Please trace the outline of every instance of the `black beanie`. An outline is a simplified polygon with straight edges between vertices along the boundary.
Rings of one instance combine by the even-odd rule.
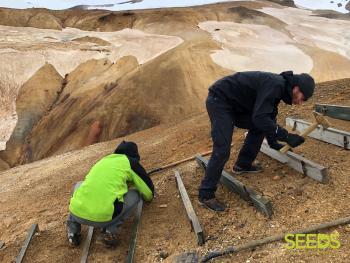
[[[132,142],[122,141],[117,147],[114,152],[116,154],[124,154],[131,158],[135,159],[138,161],[140,161],[140,156],[138,152],[138,148],[136,143]]]
[[[304,97],[304,101],[305,101],[311,97],[313,95],[315,87],[315,82],[313,78],[308,74],[304,73],[300,74],[295,74],[294,76],[296,79],[296,83],[299,87],[305,98]]]

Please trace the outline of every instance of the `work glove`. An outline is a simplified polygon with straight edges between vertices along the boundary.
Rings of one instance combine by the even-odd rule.
[[[289,133],[288,134],[288,135],[285,141],[287,144],[293,148],[298,146],[302,144],[305,140],[304,137],[301,136],[297,134]]]

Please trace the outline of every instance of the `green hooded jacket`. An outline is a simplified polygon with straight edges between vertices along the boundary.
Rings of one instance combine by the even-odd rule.
[[[114,202],[117,200],[123,203],[123,197],[128,191],[128,184],[135,187],[145,201],[151,201],[153,198],[153,193],[154,189],[151,181],[143,169],[143,173],[138,174],[132,169],[130,160],[126,154],[111,154],[101,159],[93,166],[80,186],[74,193],[70,201],[69,209],[72,214],[80,218],[96,222],[106,222],[111,220],[114,212]]]

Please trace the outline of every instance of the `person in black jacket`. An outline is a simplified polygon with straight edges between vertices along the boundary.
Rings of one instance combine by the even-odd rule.
[[[204,176],[199,189],[199,200],[201,204],[210,209],[216,211],[224,211],[226,206],[215,198],[215,192],[224,166],[229,158],[233,131],[235,126],[241,128],[248,129],[248,133],[233,169],[233,173],[237,174],[244,173],[256,173],[262,171],[261,167],[253,164],[265,136],[271,148],[278,150],[284,146],[277,141],[285,142],[292,147],[296,147],[304,142],[304,138],[296,134],[288,133],[288,131],[276,124],[276,117],[278,113],[278,104],[282,101],[290,105],[294,104],[299,105],[301,104],[313,95],[315,84],[314,80],[309,74],[295,74],[291,71],[283,72],[280,74],[256,71],[249,72],[239,72],[216,81],[209,89],[209,93],[206,101],[206,105],[211,124],[211,134],[213,142],[213,151]]]

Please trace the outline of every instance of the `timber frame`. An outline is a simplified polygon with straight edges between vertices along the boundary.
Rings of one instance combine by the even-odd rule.
[[[198,245],[202,245],[205,243],[205,239],[203,231],[193,207],[182,180],[180,173],[177,171],[175,171],[175,178],[178,189],[187,214],[188,218],[191,223],[192,229],[196,235]]]
[[[335,105],[323,104],[315,104],[315,110],[318,112],[330,117],[338,119],[350,121],[350,106]]]
[[[308,135],[309,136],[315,139],[323,141],[343,148],[349,150],[350,150],[350,132],[348,132],[332,128],[325,129],[325,130],[319,125],[315,130]],[[286,118],[286,125],[292,127],[294,131],[295,130],[299,132],[301,132],[308,128],[311,124],[310,123],[300,119],[291,118],[287,117],[289,118]]]
[[[285,154],[282,153],[269,147],[265,139],[262,145],[260,151],[269,156],[288,166],[301,173],[319,182],[324,183],[328,182],[328,172],[327,168],[309,160],[293,152],[289,151]]]
[[[243,200],[250,202],[255,206],[257,210],[269,218],[271,218],[273,213],[272,204],[270,200],[265,197],[260,193],[246,186],[241,182],[223,170],[221,177],[220,182],[230,190],[235,193],[239,195]],[[206,169],[209,161],[201,156],[197,155],[196,160],[199,165],[205,169]]]

